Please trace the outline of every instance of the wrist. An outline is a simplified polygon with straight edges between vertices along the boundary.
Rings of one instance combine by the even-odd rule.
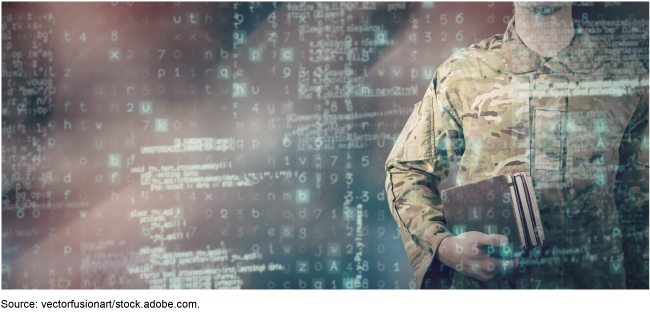
[[[448,257],[448,253],[450,250],[449,245],[453,239],[453,236],[450,240],[451,235],[442,239],[438,248],[437,249],[435,256],[436,259],[443,264],[448,265],[446,266],[451,266],[450,261]]]

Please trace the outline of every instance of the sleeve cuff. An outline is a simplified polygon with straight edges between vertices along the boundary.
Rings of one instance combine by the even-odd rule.
[[[417,268],[414,272],[417,284],[419,289],[428,288],[449,288],[451,285],[451,281],[445,272],[445,268],[442,267],[440,262],[436,259],[435,255],[442,240],[453,234],[441,223],[436,223],[428,227],[425,231],[422,238],[426,243],[422,245],[428,245],[429,249]],[[430,282],[424,283],[425,276],[435,279]],[[445,286],[443,280],[448,280],[448,281]]]

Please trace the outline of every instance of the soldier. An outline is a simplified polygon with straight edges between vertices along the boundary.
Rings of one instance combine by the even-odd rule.
[[[604,42],[588,35],[578,21],[571,19],[571,6],[566,3],[530,3],[515,3],[515,13],[504,34],[498,34],[455,53],[437,69],[423,99],[418,103],[396,142],[386,162],[386,187],[390,210],[397,223],[418,287],[427,288],[648,288],[648,73],[639,61]],[[463,185],[507,173],[526,172],[532,177],[546,238],[543,246],[525,252],[514,261],[492,258],[485,253],[486,245],[501,245],[508,242],[505,235],[468,232],[455,237],[447,230],[438,185],[449,173],[449,162],[460,161],[456,185]],[[512,274],[502,274],[502,267],[513,267]]]

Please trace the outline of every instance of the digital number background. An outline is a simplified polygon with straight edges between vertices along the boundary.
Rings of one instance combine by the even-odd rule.
[[[2,288],[363,288],[415,288],[415,281],[395,222],[389,212],[384,189],[384,162],[416,102],[420,101],[437,67],[457,50],[504,31],[514,11],[513,3],[313,3],[2,3]],[[573,17],[580,20],[590,34],[609,41],[648,65],[648,3],[578,3],[573,9]],[[439,188],[454,186],[454,166]]]

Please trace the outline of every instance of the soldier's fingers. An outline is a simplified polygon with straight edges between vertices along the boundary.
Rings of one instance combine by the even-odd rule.
[[[494,273],[488,272],[490,273],[483,273],[482,276],[484,280],[484,281],[488,281],[492,279],[497,275],[498,275],[498,273]]]
[[[494,276],[488,273],[481,271],[480,272],[476,272],[472,274],[468,275],[470,276],[481,281],[487,281],[494,277]]]
[[[481,269],[485,272],[489,273],[490,272],[496,272],[493,274],[497,274],[499,270],[503,265],[503,261],[495,258],[489,258],[489,260],[483,261],[481,264]]]
[[[482,235],[478,238],[478,243],[483,245],[500,246],[505,246],[508,244],[509,240],[507,236],[498,234],[493,234],[489,235],[486,234]]]

